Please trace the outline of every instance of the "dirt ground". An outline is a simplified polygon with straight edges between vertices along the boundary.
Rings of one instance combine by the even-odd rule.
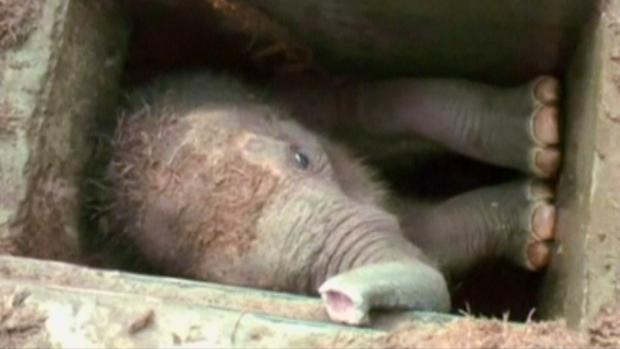
[[[36,0],[0,0],[0,51],[18,43],[25,38],[32,29],[33,20],[38,14],[40,10],[40,2]]]
[[[590,341],[587,336],[568,330],[562,322],[544,322],[527,324],[518,329],[506,326],[506,322],[499,320],[483,320],[471,318],[467,318],[461,321],[443,327],[405,328],[395,331],[386,338],[386,346],[392,348],[498,348],[581,348],[590,347]]]
[[[620,348],[620,306],[603,310],[598,318],[584,334],[568,329],[563,321],[536,322],[526,323],[522,327],[506,326],[506,322],[499,320],[476,319],[472,317],[467,317],[462,320],[446,326],[424,326],[417,328],[410,327],[398,329],[387,336],[382,346],[393,348],[464,348],[473,349],[492,348],[497,349],[522,348],[527,349],[542,348],[590,348],[603,349]]]
[[[24,300],[28,297],[29,294],[19,293],[0,294],[0,348],[46,347],[45,334],[43,330],[43,325],[46,319],[45,315],[35,309],[24,304]]]

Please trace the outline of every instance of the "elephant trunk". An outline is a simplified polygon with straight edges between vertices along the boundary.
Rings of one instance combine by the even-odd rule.
[[[450,307],[450,300],[445,279],[437,269],[433,268],[421,251],[401,235],[397,220],[390,214],[373,207],[360,205],[349,210],[341,210],[330,219],[326,227],[328,236],[325,241],[324,249],[314,268],[314,283],[325,302],[328,314],[335,321],[357,325],[369,322],[369,310],[375,308],[407,309],[441,311],[448,311]]]

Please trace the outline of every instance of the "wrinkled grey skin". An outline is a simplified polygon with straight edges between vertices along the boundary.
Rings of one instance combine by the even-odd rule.
[[[538,109],[535,94],[538,83],[504,91],[467,82],[403,80],[383,83],[339,85],[274,83],[269,89],[252,89],[230,79],[203,73],[164,79],[137,93],[138,105],[125,112],[131,116],[119,128],[117,151],[121,162],[133,156],[123,144],[129,130],[154,140],[147,153],[158,172],[164,163],[175,169],[175,188],[148,194],[144,200],[117,207],[141,206],[140,210],[126,212],[141,216],[123,227],[148,259],[168,273],[229,284],[322,295],[330,319],[349,324],[365,324],[371,308],[387,308],[449,311],[450,299],[444,275],[463,273],[481,259],[493,256],[505,256],[530,269],[539,269],[547,263],[546,242],[552,238],[554,213],[549,189],[535,181],[521,181],[473,191],[435,205],[415,204],[392,196],[389,201],[380,183],[373,178],[372,171],[351,155],[346,148],[317,134],[337,134],[339,129],[357,127],[381,133],[427,137],[477,159],[521,170],[539,177],[553,177],[557,169],[557,159],[540,167],[531,155],[542,149],[557,152],[553,145],[536,142],[531,119]],[[242,229],[232,225],[214,234],[212,224],[234,224],[216,203],[209,202],[202,209],[197,202],[235,199],[236,192],[232,189],[211,195],[226,178],[235,178],[241,171],[256,191],[244,198],[252,202],[252,212],[239,213],[239,219],[253,219]],[[164,175],[137,171],[133,180],[157,184]],[[172,126],[142,127],[157,118],[178,119]],[[226,159],[234,159],[250,170],[225,170]],[[111,181],[123,181],[124,170],[111,168]],[[191,154],[200,166],[184,166],[183,154]],[[229,245],[211,243],[225,237]],[[201,222],[194,224],[179,213]],[[216,184],[208,180],[222,175]]]

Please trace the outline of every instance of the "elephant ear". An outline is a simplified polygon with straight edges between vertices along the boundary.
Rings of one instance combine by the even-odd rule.
[[[330,278],[321,285],[319,292],[324,302],[329,318],[334,321],[352,325],[364,325],[370,323],[369,312],[373,309],[393,309],[447,312],[450,308],[450,299],[445,279],[437,270],[419,261],[407,261],[405,262],[393,262],[365,265]]]

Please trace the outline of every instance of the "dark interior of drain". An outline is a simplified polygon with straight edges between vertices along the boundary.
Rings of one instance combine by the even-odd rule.
[[[166,72],[201,68],[227,72],[253,79],[268,79],[276,74],[283,74],[281,68],[291,59],[290,52],[273,50],[268,54],[273,43],[248,33],[246,28],[234,28],[235,21],[229,21],[204,1],[164,2],[135,0],[126,3],[132,28],[128,58],[123,80],[126,87],[144,82],[150,78]],[[453,298],[454,312],[465,310],[476,315],[500,317],[509,312],[511,320],[525,320],[537,304],[541,275],[526,272],[499,261],[482,266],[456,287]],[[455,155],[426,159],[422,164],[409,161],[382,161],[377,164],[393,189],[405,194],[429,197],[440,197],[483,185],[504,181],[515,175],[513,172],[484,165]],[[437,173],[457,173],[447,178],[437,175]],[[149,268],[143,267],[140,271],[149,272]],[[96,239],[92,244],[97,245]]]

